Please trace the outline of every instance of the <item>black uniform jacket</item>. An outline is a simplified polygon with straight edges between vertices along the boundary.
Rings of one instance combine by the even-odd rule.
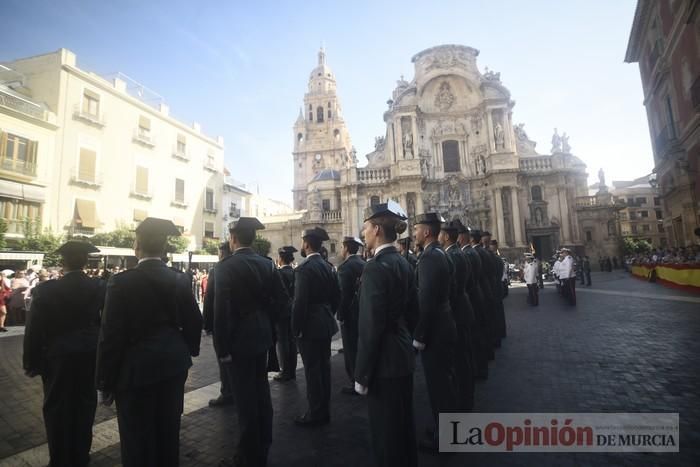
[[[338,266],[337,273],[339,283],[340,295],[340,301],[337,313],[337,319],[340,321],[357,321],[358,316],[359,304],[357,297],[357,292],[359,288],[360,277],[365,266],[365,261],[358,255],[351,255]]]
[[[453,311],[453,315],[458,326],[465,327],[471,326],[474,321],[474,317],[473,312],[466,289],[468,273],[468,266],[466,255],[462,252],[457,244],[452,244],[445,251],[452,262],[453,266],[453,279],[450,297],[450,301]]]
[[[411,374],[415,366],[415,352],[412,346],[411,332],[415,329],[418,318],[418,302],[412,267],[398,252],[394,246],[380,250],[377,255],[368,261],[362,274],[359,296],[359,330],[358,349],[354,379],[364,386],[368,386],[374,377],[399,377]]]
[[[182,373],[192,365],[191,357],[199,354],[202,325],[202,317],[192,292],[188,276],[173,270],[160,260],[150,259],[140,263],[134,268],[112,276],[108,283],[98,345],[96,380],[96,388],[110,392],[122,391],[157,383]]]
[[[414,339],[427,345],[438,340],[456,341],[456,328],[451,313],[450,301],[451,267],[446,253],[438,245],[436,241],[426,247],[419,258],[416,270],[419,310],[419,319],[414,332]]]
[[[202,313],[203,317],[204,330],[208,332],[213,332],[214,316],[215,281],[216,270],[216,266],[210,270],[208,274],[207,284],[203,302],[203,309]]]
[[[214,344],[218,355],[254,356],[267,351],[272,344],[272,335],[271,320],[277,318],[281,309],[287,302],[288,296],[277,269],[272,261],[256,253],[250,248],[240,248],[231,255],[218,263],[215,278]]]
[[[295,269],[295,293],[292,314],[292,329],[295,336],[310,339],[330,339],[339,330],[333,314],[339,304],[339,288],[335,274],[330,265],[318,254],[314,254]]]
[[[24,369],[40,374],[44,368],[46,358],[63,356],[79,352],[96,352],[100,315],[104,303],[105,285],[102,280],[90,278],[81,271],[67,273],[62,279],[48,281],[38,284],[32,291],[32,303],[25,331],[23,362]]]
[[[283,265],[278,271],[287,292],[289,296],[289,300],[286,306],[284,306],[280,312],[279,319],[285,319],[290,318],[291,314],[291,309],[293,301],[294,293],[294,268],[290,265]]]

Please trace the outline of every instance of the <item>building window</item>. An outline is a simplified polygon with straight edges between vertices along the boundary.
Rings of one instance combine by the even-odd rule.
[[[32,176],[36,175],[36,166],[37,142],[12,134],[0,131],[0,153],[1,169]]]
[[[370,206],[376,206],[374,205],[380,204],[380,200],[379,196],[372,196],[370,199]]]
[[[29,202],[22,200],[6,198],[0,198],[0,217],[5,221],[7,228],[7,233],[18,234],[25,234],[25,223],[28,221],[36,224],[40,223],[41,217],[41,204]]]
[[[588,230],[585,231],[586,241],[588,242],[592,242],[592,231]]]
[[[205,209],[208,211],[212,211],[215,209],[214,202],[214,190],[210,188],[207,188],[205,194]]]
[[[644,210],[642,211],[640,211],[641,217],[642,218],[648,218],[649,216],[649,215],[648,211]]]
[[[95,202],[91,200],[77,199],[76,198],[74,207],[73,226],[75,233],[93,234],[94,233],[98,223],[97,218]]]
[[[317,123],[320,123],[324,121],[324,111],[323,107],[319,106],[316,113],[317,113],[316,117]]]
[[[83,95],[82,112],[93,117],[99,117],[99,106],[100,100],[99,95],[91,91],[86,89]]]
[[[185,183],[184,179],[175,178],[175,196],[174,200],[179,203],[184,203],[185,197]]]
[[[536,185],[531,188],[531,191],[532,201],[542,201],[542,190],[540,186]]]
[[[80,148],[78,168],[76,180],[91,183],[96,183],[96,152],[92,150],[84,148]]]
[[[444,172],[460,172],[460,166],[459,143],[454,140],[449,140],[442,143],[443,160]]]
[[[661,210],[657,210],[655,211],[656,219],[658,220],[662,220],[663,218],[663,214]]]
[[[616,228],[615,221],[613,220],[609,220],[607,224],[607,226],[608,236],[611,237],[616,235]]]
[[[336,244],[334,243],[330,243],[330,252],[331,254],[335,254],[336,252]]]
[[[300,142],[303,140],[303,133],[298,133],[297,136],[297,141]]]
[[[650,230],[650,225],[648,224],[643,224],[642,227],[642,232],[649,232]]]
[[[638,205],[642,205],[647,203],[647,198],[645,197],[637,197],[635,200],[635,201]]]
[[[134,187],[134,193],[142,195],[147,195],[149,187],[149,171],[147,167],[137,166],[136,169],[136,177]]]
[[[631,206],[634,205],[634,198],[632,197],[628,197],[627,200],[627,204]]]
[[[205,222],[204,233],[204,237],[207,238],[214,238],[214,223],[210,222]]]
[[[133,214],[133,219],[135,222],[139,222],[143,221],[147,216],[148,218],[147,212],[146,210],[138,209],[134,209]]]
[[[631,231],[633,234],[637,234],[638,232],[638,226],[635,224],[634,223],[631,227]]]
[[[667,116],[668,132],[668,136],[672,138],[676,138],[677,136],[675,124],[675,120],[673,115],[673,111],[671,97],[670,95],[666,95],[666,110]]]
[[[664,228],[663,224],[659,223],[658,225],[657,223],[657,232],[663,234],[664,232]]]
[[[149,119],[145,117],[141,116],[139,119],[138,134],[139,137],[146,140],[150,140],[151,130],[151,123]]]
[[[312,122],[313,122],[313,111],[309,112],[309,121]]]
[[[186,154],[186,139],[185,135],[181,134],[177,134],[177,143],[176,148],[177,154],[181,154],[182,155]]]
[[[330,200],[328,199],[323,199],[322,202],[322,210],[325,211],[330,211]]]
[[[660,206],[661,202],[660,203],[660,198],[658,197],[654,197],[654,206]]]

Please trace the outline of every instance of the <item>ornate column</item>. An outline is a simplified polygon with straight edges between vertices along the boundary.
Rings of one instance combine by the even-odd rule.
[[[515,186],[511,188],[511,207],[513,219],[513,223],[515,247],[519,247],[523,246],[522,231],[522,222],[520,218],[519,203],[517,193],[519,187]]]
[[[503,216],[503,207],[501,193],[501,189],[497,187],[494,191],[495,203],[495,216],[497,232],[493,232],[493,238],[498,240],[500,244],[501,242],[505,243],[505,232]]]
[[[493,127],[492,110],[494,110],[490,108],[486,110],[487,120],[487,138],[489,151],[489,154],[495,152],[495,145],[493,133]]]
[[[572,239],[571,238],[570,225],[568,204],[566,198],[566,194],[565,187],[562,191],[562,188],[558,186],[557,191],[560,209],[561,219],[562,237],[562,243],[570,243]]]
[[[424,213],[423,196],[423,195],[422,191],[418,191],[415,193],[416,199],[416,215],[418,215]]]

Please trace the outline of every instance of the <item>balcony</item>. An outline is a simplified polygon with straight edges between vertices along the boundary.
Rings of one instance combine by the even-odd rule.
[[[327,223],[340,222],[342,222],[342,219],[341,210],[326,210],[328,211],[323,211],[321,214],[321,220]]]
[[[144,189],[134,186],[136,185],[131,185],[130,194],[129,192],[130,197],[139,199],[144,200],[151,200],[153,197],[152,191],[150,187],[144,190]]]
[[[105,125],[104,119],[102,115],[89,113],[82,110],[82,109],[79,105],[75,105],[73,113],[73,119],[80,121],[98,128],[103,128]]]
[[[185,209],[189,206],[187,202],[183,199],[179,199],[175,198],[170,202],[171,206],[178,208]]]
[[[552,171],[552,160],[550,156],[543,157],[534,157],[520,158],[519,162],[520,170],[528,172],[548,171]]]
[[[0,170],[12,172],[23,175],[32,177],[36,177],[37,163],[29,161],[25,161],[14,159],[2,158],[0,161]]]
[[[391,172],[389,168],[357,168],[357,180],[362,183],[372,184],[377,183],[383,183],[389,181],[391,178]]]
[[[24,99],[15,95],[10,91],[0,86],[0,105],[41,120],[47,121],[47,111],[40,105]]]
[[[203,212],[206,214],[217,214],[218,211],[214,205],[206,206],[206,204],[203,208]]]
[[[102,186],[103,183],[102,178],[102,174],[93,171],[89,171],[81,170],[78,168],[74,168],[71,172],[70,178],[70,182],[73,184],[96,189]]]
[[[209,159],[204,162],[203,167],[204,169],[215,173],[219,171],[217,166],[215,162],[212,160],[210,160]]]
[[[229,218],[236,219],[240,218],[241,216],[241,210],[238,208],[231,208],[229,211]]]
[[[184,162],[189,162],[191,158],[190,157],[186,149],[179,149],[176,144],[173,148],[172,155],[173,158],[180,160]]]
[[[603,205],[598,202],[598,198],[595,196],[584,196],[576,198],[576,207],[596,207]]]
[[[149,148],[153,148],[155,145],[155,138],[149,133],[151,132],[146,132],[140,129],[135,129],[132,140],[137,143]]]

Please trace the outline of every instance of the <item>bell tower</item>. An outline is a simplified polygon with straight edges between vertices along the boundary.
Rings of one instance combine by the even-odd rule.
[[[303,104],[294,126],[294,149],[293,153],[294,173],[294,183],[293,194],[295,210],[307,209],[307,184],[322,170],[333,170],[338,171],[355,165],[350,137],[342,115],[342,111],[336,91],[336,81],[333,73],[326,63],[325,49],[321,48],[318,53],[318,64],[310,73],[307,91],[304,96]]]

